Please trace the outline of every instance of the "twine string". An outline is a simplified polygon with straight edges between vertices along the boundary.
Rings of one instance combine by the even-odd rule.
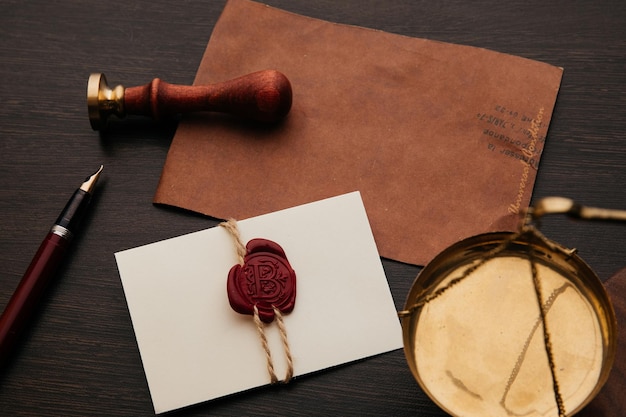
[[[253,305],[253,316],[255,325],[260,338],[262,347],[265,353],[268,373],[272,384],[279,382],[275,372],[271,352],[265,332],[265,326],[259,316],[257,305]],[[292,379],[294,371],[293,366],[293,359],[288,341],[286,327],[284,323],[282,311],[272,305],[274,311],[278,326],[287,364],[287,368],[285,377],[282,382],[287,383]],[[219,224],[227,230],[233,238],[239,264],[243,266],[246,253],[246,249],[241,239],[241,236],[235,219],[230,219]]]
[[[267,339],[264,329],[264,324],[260,319],[258,309],[256,305],[254,305],[254,322],[261,340],[262,347],[264,351],[266,356],[267,368],[270,378],[272,384],[273,384],[279,381],[275,373],[271,353]]]
[[[237,221],[231,218],[228,221],[220,223],[220,226],[225,228],[229,232],[233,238],[236,250],[239,265],[244,265],[244,258],[246,254],[246,249],[241,239],[240,233],[237,225]]]
[[[279,329],[284,351],[287,364],[287,369],[285,377],[283,381],[285,383],[289,382],[293,376],[293,360],[288,342],[286,326],[285,326],[282,313],[279,309],[273,306],[273,308]]]

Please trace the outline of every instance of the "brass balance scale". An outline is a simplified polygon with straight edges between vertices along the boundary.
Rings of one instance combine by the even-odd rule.
[[[561,213],[585,219],[626,220],[626,211],[582,207],[565,198],[549,197],[528,210],[516,233],[488,233],[466,239],[444,250],[420,272],[409,293],[404,310],[399,313],[402,321],[405,354],[411,371],[425,392],[444,410],[454,416],[570,416],[581,410],[599,391],[607,379],[615,357],[617,328],[614,310],[600,279],[576,253],[545,237],[537,228],[538,219],[547,214]]]

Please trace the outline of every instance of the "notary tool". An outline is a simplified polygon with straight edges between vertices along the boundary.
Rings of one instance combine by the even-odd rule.
[[[489,416],[566,417],[580,411],[599,391],[607,379],[615,357],[617,326],[613,307],[601,281],[576,252],[548,239],[538,229],[539,220],[547,214],[564,214],[581,219],[626,220],[626,211],[583,207],[566,198],[551,197],[541,200],[525,214],[517,232],[487,233],[465,239],[447,248],[432,260],[418,275],[409,293],[404,310],[399,313],[402,320],[405,355],[412,373],[423,389],[439,406],[451,415],[468,417]]]
[[[120,85],[110,88],[103,73],[92,73],[88,79],[87,96],[88,113],[91,125],[94,130],[101,130],[106,126],[108,118],[113,115],[121,119],[129,115],[138,115],[147,116],[157,119],[188,112],[209,111],[225,113],[261,122],[276,122],[288,115],[292,102],[292,90],[290,82],[284,74],[274,70],[263,70],[216,84],[190,86],[170,84],[156,78],[146,85],[127,88]]]

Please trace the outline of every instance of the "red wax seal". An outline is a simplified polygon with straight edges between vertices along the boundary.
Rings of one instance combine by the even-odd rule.
[[[282,247],[273,241],[258,238],[249,241],[246,246],[247,252],[244,258],[244,265],[234,265],[229,272],[227,284],[227,291],[230,304],[235,311],[242,314],[254,314],[254,305],[258,310],[260,319],[267,323],[272,322],[275,316],[274,307],[284,313],[292,312],[295,304],[296,290],[296,276],[294,271],[291,267]]]

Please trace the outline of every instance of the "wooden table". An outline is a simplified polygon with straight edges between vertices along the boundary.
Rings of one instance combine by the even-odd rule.
[[[86,85],[89,72],[105,72],[112,84],[141,85],[158,76],[171,83],[190,84],[225,1],[193,1],[177,2],[152,0],[72,1],[6,1],[0,5],[0,265],[0,307],[5,305],[44,236],[71,193],[85,177],[103,163],[106,170],[83,234],[79,236],[12,360],[0,375],[0,416],[145,416],[154,414],[113,252],[213,226],[215,221],[183,211],[152,206],[151,201],[177,122],[158,125],[133,123],[101,135],[90,129],[86,106]],[[626,4],[622,0],[505,2],[492,0],[439,2],[388,0],[383,2],[270,0],[270,5],[313,17],[406,35],[488,48],[564,67],[565,71],[536,184],[534,199],[557,194],[581,203],[611,208],[626,208]],[[381,415],[444,416],[412,378],[401,350],[305,377],[285,387],[260,389],[171,413],[177,416],[224,415]],[[626,225],[582,222],[558,218],[547,220],[543,232],[569,247],[575,247],[604,281],[626,264]],[[398,310],[401,306],[419,268],[383,260]]]

